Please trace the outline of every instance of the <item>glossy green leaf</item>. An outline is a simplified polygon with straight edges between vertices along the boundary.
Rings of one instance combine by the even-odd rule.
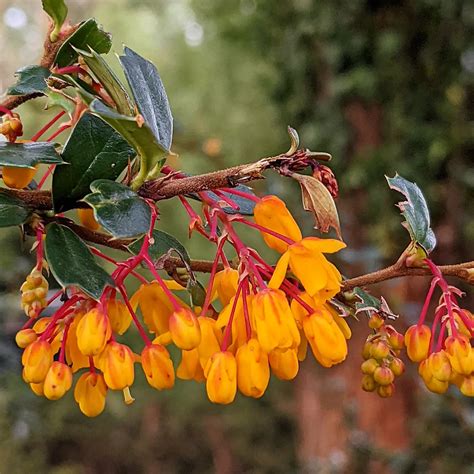
[[[115,238],[131,238],[146,233],[149,229],[151,217],[151,210],[147,203],[128,187],[110,180],[101,179],[93,182],[90,187],[92,192],[83,199],[93,208],[95,217],[105,230],[111,233]]]
[[[394,314],[383,297],[379,298],[375,297],[359,287],[355,287],[353,290],[354,295],[358,301],[355,304],[355,313],[356,315],[362,312],[366,312],[369,317],[374,313],[381,314],[384,318],[393,319],[398,318],[398,315]]]
[[[165,150],[170,151],[173,132],[173,120],[166,92],[156,67],[149,61],[139,55],[129,48],[124,47],[124,55],[119,57],[138,109],[144,120],[153,133],[159,143]]]
[[[51,41],[56,41],[59,35],[62,26],[67,16],[68,10],[64,0],[42,0],[43,9],[52,19],[54,24],[54,28],[50,36]]]
[[[153,242],[149,248],[149,254],[154,262],[164,255],[171,251],[175,251],[183,260],[185,262],[189,264],[191,263],[189,255],[186,249],[179,240],[178,240],[173,236],[163,231],[157,230],[153,230]],[[128,248],[133,254],[138,254],[142,246],[144,237],[142,237],[129,245]]]
[[[7,95],[22,95],[36,93],[43,93],[47,88],[46,80],[51,74],[50,70],[41,66],[31,65],[22,68],[16,71],[15,76],[18,76],[17,83],[7,89]]]
[[[386,177],[388,183],[390,188],[400,192],[406,197],[406,201],[400,201],[398,204],[405,221],[402,225],[407,229],[412,240],[418,244],[429,254],[436,246],[436,238],[434,233],[430,226],[430,216],[428,207],[425,199],[420,189],[416,184],[411,182],[397,174],[392,178]]]
[[[100,84],[102,84],[105,89],[115,104],[118,112],[121,114],[129,116],[134,112],[127,93],[124,87],[103,57],[96,52],[91,48],[89,48],[90,52],[81,50],[77,50],[82,57],[92,73]]]
[[[30,211],[27,207],[24,206],[23,202],[0,191],[0,227],[4,227],[15,226],[25,223],[28,218]]]
[[[115,130],[99,118],[90,114],[84,114],[77,124],[65,145],[62,155],[64,159],[69,165],[55,169],[53,176],[52,192],[54,208],[58,213],[74,207],[77,201],[81,199],[90,192],[90,184],[97,179],[102,178],[116,180],[136,153]]]
[[[71,286],[76,286],[95,299],[99,299],[104,289],[108,285],[113,286],[114,282],[105,270],[97,264],[91,252],[84,242],[68,227],[56,223],[48,224],[46,229],[45,252],[49,267],[56,280],[65,288]]]
[[[90,104],[90,111],[105,121],[121,134],[136,151],[141,158],[141,163],[140,174],[145,178],[152,169],[149,165],[161,167],[166,158],[167,152],[157,141],[150,128],[145,124],[139,124],[135,117],[127,116],[120,114],[97,99]]]
[[[63,44],[58,51],[54,62],[60,67],[64,67],[72,64],[77,61],[78,56],[77,49],[85,50],[89,47],[98,53],[103,54],[108,53],[112,45],[111,35],[103,30],[97,23],[95,19],[88,19],[82,23],[79,27]]]
[[[11,166],[23,168],[33,168],[40,163],[60,165],[64,163],[56,149],[54,143],[46,142],[18,143],[0,142],[0,165],[7,166]]]

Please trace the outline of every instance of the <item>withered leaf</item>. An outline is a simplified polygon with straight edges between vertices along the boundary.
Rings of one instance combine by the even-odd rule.
[[[331,227],[334,228],[339,239],[342,240],[340,225],[337,209],[333,198],[325,186],[318,180],[311,176],[293,173],[292,177],[298,181],[300,185],[302,194],[302,200],[304,209],[313,213],[315,220],[315,228],[325,233],[329,231]]]

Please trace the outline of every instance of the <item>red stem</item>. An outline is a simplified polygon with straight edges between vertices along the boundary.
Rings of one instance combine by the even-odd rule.
[[[438,278],[434,277],[431,282],[430,287],[425,299],[419,319],[417,324],[419,328],[424,323],[429,307],[434,291],[438,283]]]
[[[247,297],[249,294],[249,287],[248,280],[246,277],[243,282],[242,295],[243,310],[245,323],[246,328],[247,340],[251,340],[252,332],[250,319],[248,307]]]
[[[65,325],[61,345],[59,357],[59,361],[64,364],[65,362],[65,351],[67,338],[69,329],[71,324],[73,320],[73,318],[71,318]]]
[[[252,201],[258,203],[261,199],[258,197],[252,194],[232,188],[221,188],[221,191],[241,197]]]
[[[51,141],[56,138],[59,134],[71,127],[71,125],[67,124],[65,124],[58,128],[58,130],[51,135],[46,141]]]
[[[147,346],[151,345],[151,341],[147,335],[146,332],[137,317],[136,314],[131,306],[126,293],[125,289],[121,284],[118,288],[130,313],[131,316],[142,338]]]
[[[67,112],[63,111],[59,113],[38,131],[31,139],[31,141],[35,142],[36,141],[58,120]]]
[[[0,112],[3,114],[5,114],[11,117],[13,117],[13,114],[11,110],[5,107],[0,105]]]
[[[258,224],[248,221],[242,218],[238,219],[235,219],[236,221],[244,224],[248,226],[256,229],[262,232],[266,233],[275,237],[283,241],[289,245],[291,245],[295,243],[296,242],[292,240],[285,236],[265,227],[261,226]]]
[[[242,283],[240,283],[238,287],[236,292],[231,310],[231,312],[228,323],[225,329],[223,339],[221,346],[221,351],[226,351],[230,343],[230,338],[232,330],[232,326],[236,307],[237,303],[242,287]]]

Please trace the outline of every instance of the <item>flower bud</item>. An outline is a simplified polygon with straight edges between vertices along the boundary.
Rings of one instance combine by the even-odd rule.
[[[388,398],[392,396],[395,390],[395,384],[391,383],[387,385],[380,385],[377,389],[377,393],[380,397],[384,398]]]
[[[468,338],[460,334],[456,336],[451,336],[446,339],[445,344],[447,354],[453,370],[460,374],[469,375],[474,371],[474,357],[472,353],[473,350],[471,346]]]
[[[51,346],[47,341],[41,340],[36,340],[26,347],[22,356],[22,363],[24,367],[24,377],[27,382],[32,383],[38,383],[43,382],[50,367],[53,362],[53,352]]]
[[[270,375],[269,363],[267,354],[263,351],[257,339],[252,338],[245,344],[239,347],[236,354],[237,372],[237,384],[240,392],[249,397],[260,398],[264,393],[269,383]]]
[[[381,315],[377,313],[373,313],[369,319],[368,324],[369,328],[373,329],[377,329],[381,328],[384,324],[385,320],[384,319]]]
[[[17,332],[16,336],[15,337],[16,344],[21,348],[25,349],[28,345],[37,340],[37,335],[36,333],[33,329],[29,328],[27,329],[23,329]]]
[[[419,362],[428,357],[430,341],[431,339],[431,331],[429,327],[425,325],[413,325],[406,330],[405,337],[405,343],[407,350],[408,357],[414,362]]]
[[[177,377],[183,380],[194,380],[198,382],[201,382],[205,380],[204,373],[203,369],[200,363],[199,353],[197,349],[193,349],[189,351],[182,351],[182,358],[176,373]]]
[[[94,417],[99,415],[104,410],[105,406],[107,388],[102,374],[96,373],[88,372],[81,375],[76,384],[74,392],[74,397],[82,413],[89,417]]]
[[[362,352],[362,357],[367,360],[367,359],[371,358],[371,352],[372,342],[370,341],[366,341],[364,344]]]
[[[361,365],[361,369],[362,373],[370,375],[373,374],[376,368],[380,366],[376,359],[372,358],[370,358],[362,363]]]
[[[41,383],[30,383],[29,385],[34,394],[40,397],[44,396],[44,391],[43,382],[39,382]]]
[[[385,386],[385,385],[389,385],[393,382],[394,378],[394,373],[387,367],[377,367],[374,372],[373,375],[375,381],[379,384]]]
[[[111,328],[113,332],[122,335],[127,331],[130,325],[132,320],[131,315],[126,305],[122,301],[112,298],[107,301],[107,314],[109,318]]]
[[[428,357],[427,362],[429,365],[432,376],[437,379],[444,382],[448,382],[450,379],[452,374],[452,370],[450,362],[448,357],[445,351],[441,349],[441,351],[433,353]]]
[[[221,351],[214,354],[209,360],[205,369],[206,383],[206,388],[209,399],[214,403],[225,404],[231,403],[235,398],[237,387],[237,365],[233,354],[227,351],[225,352]]]
[[[180,308],[172,313],[169,320],[169,327],[174,344],[179,348],[186,350],[197,348],[201,341],[201,332],[199,323],[197,318],[193,312],[186,308]]]
[[[167,349],[161,345],[153,344],[145,347],[141,354],[141,359],[142,367],[148,382],[151,386],[159,390],[168,389],[172,388],[174,386],[175,376],[173,364]]]
[[[51,366],[48,371],[44,382],[43,389],[45,397],[51,400],[57,400],[64,396],[65,393],[71,388],[72,382],[72,370],[66,364],[56,361]]]
[[[362,379],[361,386],[364,391],[369,392],[373,392],[376,388],[377,386],[374,379],[372,375],[367,374],[362,377]]]
[[[449,384],[448,382],[442,381],[439,380],[434,377],[432,377],[432,378],[428,380],[424,380],[425,384],[428,389],[429,390],[434,393],[441,394],[445,393],[447,391]]]
[[[222,334],[216,324],[216,320],[208,317],[200,316],[198,319],[201,335],[201,340],[197,348],[199,355],[201,367],[205,368],[210,357],[215,353],[220,351],[222,336]]]
[[[397,377],[403,374],[405,370],[405,365],[401,359],[397,358],[393,358],[389,365],[390,370],[393,372],[396,377]]]
[[[105,313],[98,307],[95,307],[85,314],[80,320],[76,329],[77,339],[77,343],[80,351],[86,356],[97,355],[103,351],[111,335],[111,328],[109,319]]]
[[[71,324],[67,335],[66,348],[66,360],[71,366],[73,373],[77,372],[80,369],[89,366],[89,357],[85,355],[79,350],[77,336],[77,327],[84,314],[82,311],[77,311]]]
[[[100,366],[104,374],[104,379],[108,387],[113,390],[121,390],[132,385],[134,381],[134,356],[130,348],[127,346],[111,340],[107,345],[100,357]]]
[[[98,222],[95,218],[93,209],[89,208],[83,208],[85,209],[80,208],[82,209],[77,209],[77,211],[81,225],[93,231],[95,231],[99,229],[100,228],[100,224]]]
[[[280,349],[276,349],[269,353],[269,360],[272,371],[280,380],[291,380],[296,377],[299,369],[299,363],[296,349],[288,349],[284,350]]]
[[[404,347],[404,336],[398,332],[391,326],[387,326],[386,331],[388,335],[388,336],[387,340],[389,345],[395,350],[402,350]]]
[[[373,342],[370,348],[370,353],[371,357],[377,359],[377,360],[381,360],[385,358],[389,355],[390,351],[390,349],[386,342],[379,340],[380,341]]]
[[[468,376],[464,376],[459,388],[462,394],[466,396],[473,397],[474,397],[474,374],[472,374]]]
[[[16,113],[4,114],[2,122],[0,125],[0,134],[3,134],[11,143],[15,142],[17,138],[23,135],[23,126],[19,114]]]
[[[222,270],[216,273],[214,280],[212,291],[212,295],[211,299],[214,300],[217,295],[223,306],[226,306],[230,301],[232,297],[236,294],[238,283],[239,275],[238,271],[229,267],[227,267]]]

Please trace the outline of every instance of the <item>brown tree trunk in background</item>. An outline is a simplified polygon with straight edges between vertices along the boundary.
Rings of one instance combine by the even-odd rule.
[[[236,463],[233,455],[232,450],[225,432],[225,427],[222,420],[222,417],[214,416],[209,416],[204,421],[204,426],[206,430],[209,443],[213,459],[214,467],[214,472],[217,474],[230,474],[241,471],[236,467]]]
[[[353,336],[349,344],[349,355],[344,363],[330,369],[321,368],[311,357],[302,365],[296,386],[296,412],[299,428],[298,455],[303,471],[309,473],[342,472],[355,473],[390,472],[388,468],[369,454],[374,449],[381,449],[390,452],[404,450],[409,446],[409,417],[413,404],[413,381],[406,375],[397,381],[395,395],[389,399],[381,399],[376,394],[363,392],[360,387],[361,379],[360,365],[362,361],[361,350],[369,331],[363,316],[359,322],[352,321]],[[376,105],[366,105],[360,102],[353,102],[346,107],[346,117],[353,131],[353,141],[349,153],[361,155],[382,144],[382,109]],[[339,202],[341,215],[347,207],[347,214],[353,216],[352,222],[344,229],[345,239],[352,251],[365,248],[366,237],[358,224],[358,217],[365,213],[365,193],[361,192],[351,196],[350,202]],[[399,280],[379,287],[380,293],[391,294],[393,300],[398,298],[405,302],[410,295],[405,281]],[[357,263],[347,271],[351,274],[359,274],[368,270],[363,264]],[[418,288],[412,300],[420,302]]]

